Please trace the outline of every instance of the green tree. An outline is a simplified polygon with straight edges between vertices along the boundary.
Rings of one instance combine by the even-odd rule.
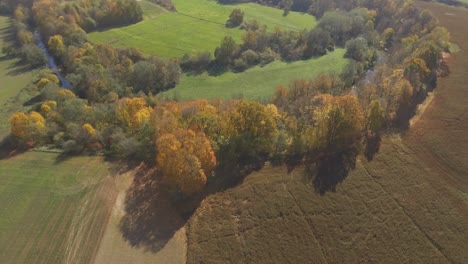
[[[238,47],[234,40],[231,36],[225,36],[219,47],[215,49],[215,55],[214,53],[217,62],[224,66],[228,66],[232,61],[235,56],[238,52]]]
[[[242,24],[244,17],[244,13],[242,10],[238,9],[234,9],[231,13],[227,22],[227,26],[230,27],[236,27]]]

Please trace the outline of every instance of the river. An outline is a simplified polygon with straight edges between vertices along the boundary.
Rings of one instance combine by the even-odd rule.
[[[56,63],[54,57],[49,54],[45,45],[42,40],[40,33],[36,30],[34,33],[34,37],[37,45],[41,50],[46,57],[47,59],[47,64],[50,69],[57,75],[60,81],[61,85],[62,88],[70,90],[72,89],[72,87],[70,83],[62,74],[59,70]]]

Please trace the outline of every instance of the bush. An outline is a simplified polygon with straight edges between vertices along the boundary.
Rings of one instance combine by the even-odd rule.
[[[239,9],[234,9],[231,13],[229,17],[229,19],[226,24],[227,27],[236,27],[241,25],[243,21],[244,17],[244,12]]]
[[[248,64],[241,58],[237,59],[234,60],[233,70],[236,71],[240,72],[244,71],[248,68]]]
[[[89,17],[88,17],[83,20],[82,27],[86,32],[89,32],[95,30],[97,28],[97,24],[96,21]]]
[[[278,56],[278,55],[269,48],[268,47],[265,51],[259,54],[262,66],[270,63],[274,61]]]
[[[31,67],[37,67],[45,65],[47,63],[47,59],[40,48],[33,44],[29,44],[22,47],[21,52],[21,56],[24,61],[31,65]]]
[[[245,61],[245,63],[249,66],[253,66],[259,63],[260,57],[255,51],[249,49],[249,50],[244,51],[241,55],[241,59]]]
[[[241,29],[243,29],[247,31],[257,31],[260,27],[260,25],[258,21],[254,19],[250,20],[244,21],[242,25],[241,24]]]
[[[210,52],[201,52],[194,55],[185,54],[182,59],[180,63],[181,68],[186,72],[191,72],[200,73],[208,69],[209,66],[212,59],[211,54]]]

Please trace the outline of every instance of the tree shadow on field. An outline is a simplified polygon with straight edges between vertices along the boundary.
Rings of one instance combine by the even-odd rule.
[[[178,230],[184,226],[188,218],[173,200],[168,192],[160,185],[158,177],[154,176],[154,171],[147,172],[147,168],[141,168],[138,172],[134,179],[133,184],[127,192],[127,197],[125,203],[125,214],[121,220],[120,225],[120,230],[124,239],[133,247],[142,248],[149,251],[156,252],[161,251]]]
[[[145,166],[141,167],[135,175],[132,185],[127,192],[125,203],[125,213],[120,222],[120,230],[123,237],[132,247],[141,248],[147,251],[158,252],[163,249],[168,242],[173,238],[176,232],[185,225],[202,202],[208,195],[225,190],[242,183],[243,179],[252,172],[261,169],[262,165],[259,162],[252,165],[239,168],[218,168],[216,173],[225,177],[209,182],[202,192],[192,196],[183,198],[179,195],[169,191],[161,182],[161,180],[155,169],[149,169]]]
[[[13,144],[13,142],[9,135],[0,141],[0,160],[7,159],[8,159],[26,152],[29,149],[23,148],[19,148]]]
[[[310,180],[312,181],[315,191],[323,195],[329,192],[336,192],[336,187],[347,178],[351,170],[355,169],[356,164],[356,160],[358,153],[358,149],[352,149],[321,157],[313,164],[308,164],[306,167],[306,173]]]
[[[367,137],[366,139],[365,146],[364,155],[368,161],[372,161],[376,154],[379,152],[381,143],[381,139],[380,135],[376,135],[376,136]]]

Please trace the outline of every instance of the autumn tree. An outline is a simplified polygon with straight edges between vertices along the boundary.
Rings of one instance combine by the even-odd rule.
[[[49,38],[48,43],[49,50],[51,53],[53,55],[58,58],[61,58],[65,53],[65,46],[63,41],[63,37],[60,35],[56,35]]]
[[[213,150],[209,141],[204,134],[200,133],[197,134],[190,130],[178,130],[174,133],[167,133],[160,136],[156,142],[156,146],[158,153],[156,159],[157,165],[163,176],[164,182],[169,186],[176,189],[186,196],[192,195],[200,191],[205,185],[207,181],[207,176],[210,176],[216,164],[216,159]]]
[[[315,140],[316,140],[314,145],[319,149],[330,151],[343,151],[357,143],[360,139],[364,124],[364,116],[360,105],[359,104],[357,97],[349,95],[335,97],[325,101],[323,105],[317,108],[314,113],[316,121]]]
[[[272,147],[272,139],[277,132],[277,123],[278,111],[275,105],[270,105],[266,106],[257,102],[243,101],[239,101],[233,104],[231,109],[226,112],[221,116],[221,120],[223,128],[223,135],[228,138],[227,144],[223,146],[225,148],[219,152],[224,156],[224,161],[234,162],[237,161],[243,164],[248,164],[268,157]]]
[[[138,129],[149,121],[152,109],[146,106],[146,102],[144,98],[123,98],[117,102],[117,105],[115,109],[116,118],[127,128],[134,130]]]
[[[367,111],[366,118],[366,127],[367,133],[371,135],[375,135],[379,134],[382,129],[384,122],[385,115],[383,107],[381,105],[380,101],[376,100],[371,101],[371,102]]]
[[[41,114],[37,112],[33,111],[28,114],[21,112],[16,113],[10,117],[9,121],[11,128],[11,134],[12,138],[16,141],[18,145],[22,146],[26,146],[30,147],[35,145],[37,142],[41,141],[46,132],[46,124],[45,120]]]

